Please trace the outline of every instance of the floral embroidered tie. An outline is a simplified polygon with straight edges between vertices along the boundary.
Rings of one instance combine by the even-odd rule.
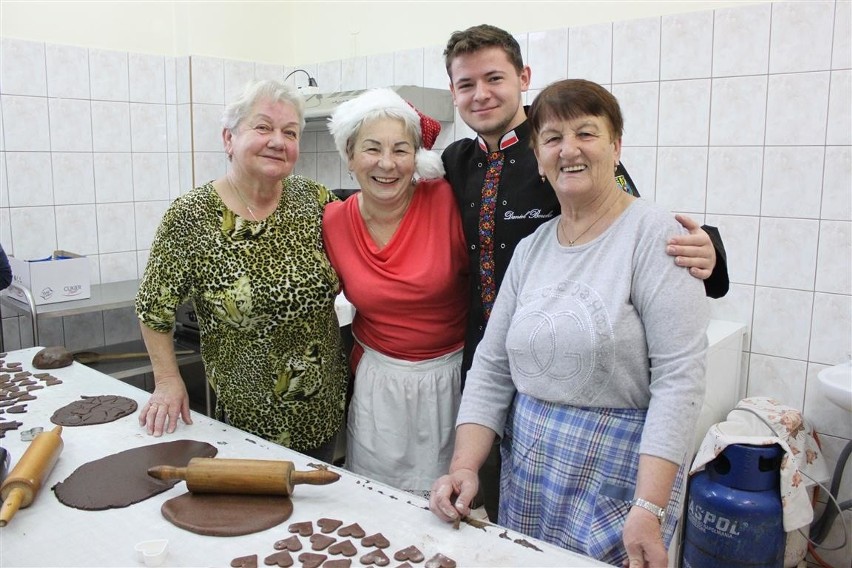
[[[484,321],[488,321],[497,292],[496,287],[494,269],[494,235],[496,200],[497,191],[504,161],[504,152],[498,151],[489,153],[487,169],[482,190],[482,196],[479,217],[480,257],[479,268]]]

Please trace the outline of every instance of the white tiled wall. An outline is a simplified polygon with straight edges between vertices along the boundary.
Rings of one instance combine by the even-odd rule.
[[[91,278],[94,283],[138,278],[143,267],[153,232],[170,201],[180,193],[175,61],[166,57],[5,39],[0,40],[0,141],[0,240],[8,253],[25,258],[43,257],[60,248],[87,255],[91,261]],[[103,345],[106,337],[139,338],[138,328],[129,309],[40,322],[41,343],[81,348]],[[6,350],[34,344],[28,318],[11,317],[7,310],[2,323]]]
[[[626,118],[623,161],[646,198],[720,228],[728,251],[731,292],[713,303],[713,316],[748,323],[750,331],[744,365],[749,395],[769,395],[803,410],[821,434],[827,456],[832,460],[852,434],[852,421],[822,398],[815,384],[819,370],[848,358],[852,350],[852,5],[847,0],[763,4],[516,35],[533,75],[528,101],[551,80],[579,76],[604,84],[619,98]],[[60,247],[90,255],[94,283],[139,277],[146,261],[153,232],[170,201],[181,193],[226,171],[218,120],[225,102],[234,98],[248,79],[284,76],[295,68],[205,57],[166,57],[2,39],[0,65],[0,240],[8,252],[31,258]],[[324,92],[403,84],[445,88],[448,83],[440,45],[304,66]],[[116,311],[105,316],[42,325],[42,334],[68,345],[135,333],[132,312]],[[327,133],[305,133],[297,171],[333,187],[354,187]],[[6,317],[3,332],[9,349],[28,344],[28,322]],[[444,125],[435,148],[472,134],[459,118]],[[306,75],[297,72],[287,81],[305,86]],[[852,495],[852,476],[846,474],[843,492]],[[835,554],[852,557],[852,544]]]

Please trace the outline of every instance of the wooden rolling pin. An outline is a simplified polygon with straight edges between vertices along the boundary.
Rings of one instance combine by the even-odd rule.
[[[53,430],[39,433],[33,440],[12,471],[0,487],[3,503],[0,509],[0,527],[5,527],[18,510],[29,506],[35,498],[44,480],[52,470],[63,448],[64,443],[61,437],[62,427],[57,425]]]
[[[148,469],[148,475],[163,480],[178,479],[185,480],[189,491],[195,493],[224,493],[239,494],[292,495],[294,485],[299,484],[324,485],[336,482],[340,476],[335,472],[321,469],[309,471],[295,471],[293,462],[277,460],[225,459],[196,457],[191,459],[186,467],[156,466]]]

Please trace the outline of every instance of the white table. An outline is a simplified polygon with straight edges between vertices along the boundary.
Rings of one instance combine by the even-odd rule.
[[[336,468],[342,479],[329,486],[297,486],[293,495],[294,513],[288,521],[270,530],[240,537],[214,537],[198,535],[175,527],[159,514],[162,503],[185,492],[185,484],[127,508],[87,512],[62,505],[49,489],[87,462],[134,447],[181,439],[203,440],[218,448],[220,458],[280,459],[293,461],[298,469],[308,469],[309,458],[193,412],[193,426],[180,425],[175,433],[156,440],[139,427],[135,414],[104,425],[63,428],[64,450],[31,507],[21,509],[5,528],[0,528],[0,567],[46,566],[87,567],[142,566],[133,547],[142,540],[169,539],[168,554],[164,566],[228,566],[233,558],[257,553],[260,567],[265,557],[274,552],[273,542],[291,535],[286,528],[291,522],[314,521],[324,517],[359,523],[369,535],[380,531],[390,542],[391,568],[399,563],[392,560],[393,551],[413,544],[428,557],[440,552],[456,560],[459,566],[517,567],[576,566],[605,566],[599,562],[495,526],[479,529],[463,523],[459,531],[433,517],[423,500]],[[32,392],[39,398],[28,403],[27,413],[3,417],[24,422],[18,431],[8,431],[0,444],[12,453],[12,468],[28,445],[21,441],[20,431],[38,426],[52,428],[49,417],[58,408],[84,395],[123,395],[144,404],[149,394],[75,362],[71,367],[50,371],[64,383]],[[24,370],[34,371],[30,363],[39,347],[9,353],[5,360],[23,362]],[[367,550],[354,540],[359,552],[352,560],[352,567],[361,566],[357,559]],[[540,548],[540,552],[513,542],[522,539]]]

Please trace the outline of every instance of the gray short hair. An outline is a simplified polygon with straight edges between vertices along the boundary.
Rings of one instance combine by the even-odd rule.
[[[300,124],[300,130],[304,130],[305,124],[304,111],[305,105],[304,100],[300,93],[293,87],[277,80],[267,79],[248,83],[240,97],[226,106],[222,116],[222,125],[225,129],[233,130],[248,116],[255,104],[261,100],[269,100],[276,102],[291,104],[296,110]]]

